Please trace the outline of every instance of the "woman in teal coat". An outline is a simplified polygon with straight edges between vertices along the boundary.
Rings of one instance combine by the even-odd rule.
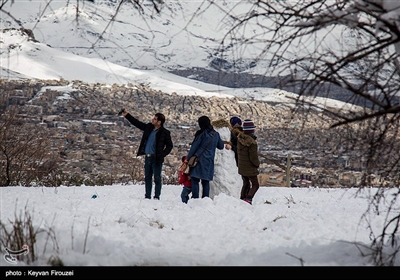
[[[192,186],[192,198],[199,198],[199,184],[201,179],[202,189],[202,198],[209,197],[210,190],[210,186],[209,182],[213,180],[214,172],[214,162],[216,147],[220,150],[224,149],[224,144],[218,132],[212,127],[210,119],[207,116],[203,116],[198,119],[198,123],[200,128],[196,133],[187,157],[188,160],[195,154],[199,159],[197,165],[190,170],[190,174]]]

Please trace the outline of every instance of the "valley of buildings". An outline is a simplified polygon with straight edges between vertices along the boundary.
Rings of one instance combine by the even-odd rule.
[[[122,107],[143,122],[149,122],[156,112],[163,112],[167,118],[165,126],[171,131],[174,145],[172,153],[165,158],[163,178],[164,184],[177,184],[177,171],[180,165],[181,156],[187,153],[196,130],[198,130],[197,119],[203,115],[209,116],[211,120],[227,119],[235,115],[242,119],[249,118],[256,123],[261,164],[260,186],[288,186],[288,181],[285,177],[285,170],[288,153],[291,157],[290,186],[351,187],[359,185],[364,158],[356,149],[345,154],[340,153],[340,131],[328,128],[329,118],[318,112],[306,114],[298,111],[292,112],[289,107],[283,105],[239,98],[223,99],[215,97],[209,98],[198,96],[181,96],[153,90],[142,85],[122,85],[86,84],[78,81],[50,80],[42,81],[36,80],[10,81],[1,79],[0,105],[2,110],[11,106],[17,107],[20,115],[27,124],[39,124],[51,134],[49,150],[57,150],[59,163],[64,173],[80,178],[78,182],[85,183],[105,184],[139,182],[143,180],[143,158],[135,155],[143,132],[132,126],[124,117],[116,115]],[[377,184],[382,182],[382,178],[376,178]]]

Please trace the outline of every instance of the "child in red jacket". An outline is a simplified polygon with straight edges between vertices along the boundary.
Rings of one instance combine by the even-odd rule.
[[[191,186],[191,182],[189,174],[184,173],[187,166],[186,160],[186,156],[183,156],[181,160],[182,160],[182,164],[180,169],[179,172],[179,184],[183,184],[183,188],[181,194],[181,196],[182,202],[187,203],[189,199],[189,195],[192,191]]]

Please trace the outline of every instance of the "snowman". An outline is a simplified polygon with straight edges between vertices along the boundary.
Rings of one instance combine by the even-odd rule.
[[[242,179],[238,172],[238,168],[236,164],[234,151],[231,149],[226,149],[218,150],[217,148],[214,161],[214,177],[212,181],[210,181],[210,198],[213,198],[221,193],[235,197],[239,198],[241,190],[242,184]],[[231,137],[231,133],[230,126],[229,122],[223,119],[219,119],[211,123],[214,128],[219,134],[223,142],[230,145]]]

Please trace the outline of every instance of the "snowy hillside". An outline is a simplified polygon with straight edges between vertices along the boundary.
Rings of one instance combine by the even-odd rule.
[[[158,70],[138,70],[125,67],[97,58],[88,58],[68,53],[48,46],[39,42],[20,30],[8,30],[0,33],[1,64],[1,77],[9,79],[25,79],[23,78],[66,80],[80,80],[88,83],[125,84],[141,84],[169,94],[175,93],[179,95],[198,95],[208,97],[214,96],[223,98],[242,97],[249,99],[273,102],[293,106],[297,97],[296,94],[273,88],[241,88],[235,89],[204,83],[194,80],[185,78]],[[312,101],[318,106],[334,108],[355,108],[346,103],[336,100],[319,97]]]
[[[80,0],[80,14],[76,18],[76,4],[73,0],[68,6],[65,1],[50,1],[49,6],[44,5],[47,1],[33,1],[28,3],[24,1],[8,2],[6,9],[15,16],[25,28],[32,29],[37,40],[56,49],[86,57],[101,58],[126,67],[144,69],[161,69],[165,70],[178,67],[207,67],[213,59],[223,35],[229,26],[224,24],[223,13],[214,5],[208,8],[200,1],[168,1],[160,14],[155,13],[151,4],[143,4],[144,10],[142,14],[130,4],[121,5],[117,15],[110,26],[110,21],[117,10],[117,1],[99,1],[95,3]],[[16,23],[9,19],[2,17],[2,28],[17,27]],[[194,12],[207,9],[207,13],[201,13],[195,18],[190,17]],[[238,4],[233,2],[228,5]]]
[[[275,61],[274,50],[268,50],[260,56],[264,46],[262,40],[243,45],[233,43],[254,36],[263,39],[275,35],[264,32],[265,26],[271,24],[267,18],[259,25],[248,24],[235,34],[236,38],[225,37],[233,24],[234,17],[227,16],[227,14],[240,16],[254,13],[256,8],[251,1],[168,1],[159,6],[162,12],[157,13],[150,1],[143,1],[140,9],[131,1],[57,1],[38,0],[36,1],[8,1],[2,5],[0,23],[2,29],[17,28],[23,27],[32,31],[36,41],[52,49],[79,56],[66,63],[55,60],[57,56],[51,55],[45,60],[52,60],[57,64],[56,69],[45,70],[50,64],[39,65],[40,71],[35,77],[39,78],[44,72],[49,77],[69,79],[74,78],[64,70],[71,67],[79,70],[72,75],[82,76],[88,72],[93,76],[85,82],[107,82],[101,78],[99,65],[116,76],[114,83],[126,83],[133,80],[127,77],[136,72],[136,82],[152,85],[156,89],[160,89],[149,76],[131,70],[152,70],[152,74],[174,82],[170,92],[179,92],[182,84],[207,91],[229,93],[232,89],[253,88],[278,88],[288,92],[298,93],[301,83],[296,85],[281,84],[281,78],[274,77],[279,70],[279,76],[290,70],[267,67],[271,61],[280,66],[280,61]],[[339,27],[329,31],[329,36],[322,32],[325,45],[337,48],[354,46],[354,35],[349,28]],[[14,50],[3,37],[1,69],[3,78],[20,77],[25,74],[10,66],[8,58],[13,59]],[[321,86],[318,95],[348,102],[348,91],[336,85]],[[286,54],[289,60],[301,56],[301,52],[312,52],[312,50],[289,45]],[[35,56],[32,51],[30,66],[42,64],[39,56]],[[91,66],[78,67],[76,62],[87,62],[89,58],[94,59]],[[190,94],[197,94],[195,89],[189,88]],[[254,93],[247,96],[254,99]],[[24,64],[18,68],[25,68]]]
[[[255,44],[246,45],[246,49],[233,49],[226,43],[229,39],[224,37],[232,26],[233,19],[225,15],[228,11],[232,15],[239,15],[249,13],[254,9],[253,4],[246,1],[218,1],[212,5],[207,1],[166,1],[161,7],[161,13],[156,13],[151,2],[143,4],[143,11],[134,7],[132,3],[127,1],[119,6],[119,1],[51,1],[40,0],[38,1],[8,1],[2,9],[13,15],[18,22],[24,27],[32,30],[37,40],[56,49],[86,57],[103,59],[125,67],[140,69],[156,69],[166,71],[176,69],[205,68],[209,69],[222,68],[231,72],[263,74],[274,52],[267,54],[266,60],[255,61],[256,56],[262,46]],[[2,28],[20,27],[15,21],[3,13],[0,21]],[[263,32],[260,26],[248,26],[243,31],[242,36],[249,38],[254,34],[259,34]],[[339,29],[334,33],[330,33],[330,38],[332,45],[336,45],[347,36]],[[301,50],[294,49],[293,56]],[[222,40],[225,46],[221,48]]]

